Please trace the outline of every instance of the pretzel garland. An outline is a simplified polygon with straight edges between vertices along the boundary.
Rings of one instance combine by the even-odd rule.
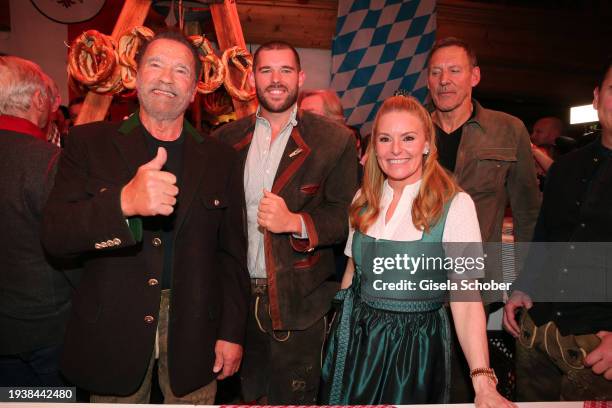
[[[222,62],[225,67],[227,72],[225,76],[224,83],[225,87],[232,98],[247,102],[255,97],[255,90],[248,85],[247,80],[249,75],[252,70],[253,62],[253,57],[248,51],[238,46],[234,46],[225,50],[222,57]],[[234,85],[230,72],[230,63],[243,74],[238,87]]]
[[[141,45],[152,38],[154,34],[149,28],[139,26],[125,32],[120,38],[118,46],[113,39],[95,30],[88,30],[75,39],[70,47],[68,59],[69,85],[76,93],[83,94],[89,90],[97,93],[110,95],[119,93],[127,89],[134,89],[137,66],[135,57]]]
[[[94,87],[105,80],[114,73],[117,63],[117,56],[115,52],[115,44],[112,38],[100,33],[95,30],[88,30],[77,37],[70,48],[68,59],[68,66],[69,74],[80,84],[90,87]]]
[[[196,35],[188,37],[188,38],[192,43],[201,53],[199,57],[202,63],[202,71],[197,86],[198,93],[207,94],[214,92],[224,83],[224,79],[226,75],[226,68],[219,57],[215,54],[209,41],[203,36]]]
[[[134,89],[136,85],[136,81],[137,63],[135,59],[140,47],[146,42],[151,40],[154,36],[154,32],[148,28],[143,26],[138,26],[126,31],[120,38],[119,37],[117,55],[118,53],[118,61],[121,67],[121,72],[120,74],[123,85],[126,89]]]

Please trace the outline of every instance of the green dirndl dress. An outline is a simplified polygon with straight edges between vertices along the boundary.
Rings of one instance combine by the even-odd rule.
[[[360,405],[444,403],[448,401],[450,382],[450,325],[444,304],[446,293],[419,290],[383,292],[373,290],[373,281],[383,276],[374,274],[371,266],[365,269],[362,258],[365,249],[371,252],[369,256],[393,257],[400,250],[409,256],[444,257],[442,237],[449,204],[448,202],[438,223],[418,241],[393,241],[377,239],[355,231],[353,238],[352,249],[355,271],[351,287],[338,292],[335,299],[343,303],[335,319],[327,345],[322,372],[320,403],[324,405]],[[412,279],[447,282],[447,270],[427,270],[417,277],[413,275]],[[404,277],[406,271],[396,271],[395,282]],[[393,275],[385,277],[393,281]]]

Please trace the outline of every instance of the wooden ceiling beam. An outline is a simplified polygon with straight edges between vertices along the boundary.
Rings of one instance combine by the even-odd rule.
[[[284,40],[297,47],[310,48],[330,49],[332,40],[335,30],[338,4],[336,0],[269,0],[240,0],[237,4],[244,35],[248,43],[260,44],[272,40]]]

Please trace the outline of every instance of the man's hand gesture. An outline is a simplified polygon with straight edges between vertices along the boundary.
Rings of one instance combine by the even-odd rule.
[[[530,309],[533,305],[531,298],[525,293],[517,290],[513,291],[504,308],[503,319],[503,325],[506,330],[517,339],[520,335],[520,328],[515,316],[517,311],[521,308]]]
[[[264,195],[260,202],[257,216],[258,224],[272,233],[289,233],[302,234],[301,217],[297,214],[290,212],[283,198],[268,191],[264,190]]]
[[[174,207],[179,190],[176,184],[176,177],[171,173],[161,170],[167,159],[167,152],[163,147],[159,147],[155,158],[139,167],[135,175],[123,188],[121,192],[121,206],[123,214],[127,217],[137,215],[144,216],[169,215],[174,211]]]

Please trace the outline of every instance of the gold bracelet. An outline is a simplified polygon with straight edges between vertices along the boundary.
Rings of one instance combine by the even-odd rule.
[[[498,384],[498,380],[496,375],[493,369],[491,368],[477,368],[470,371],[470,376],[473,380],[474,377],[481,376],[485,376],[491,380],[496,385]]]

